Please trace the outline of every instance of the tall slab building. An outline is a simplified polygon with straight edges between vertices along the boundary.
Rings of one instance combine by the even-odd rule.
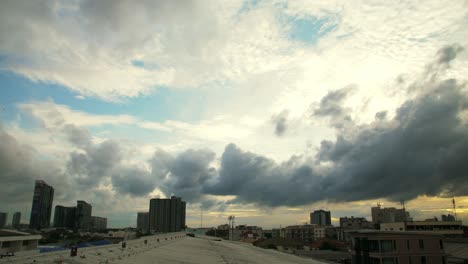
[[[50,226],[50,222],[51,216],[54,191],[53,187],[41,180],[35,180],[35,186],[32,207],[30,221],[30,228],[37,229],[46,228]]]
[[[149,212],[138,212],[137,215],[137,229],[138,229],[144,233],[150,232],[149,231]]]
[[[310,214],[310,222],[311,224],[322,225],[331,225],[331,211],[317,210]]]
[[[13,214],[12,223],[12,227],[15,228],[19,228],[21,223],[21,212],[16,212]]]
[[[76,224],[78,229],[87,229],[91,228],[91,224],[92,219],[91,218],[92,210],[92,206],[86,202],[81,200],[77,200],[76,215]]]
[[[164,199],[156,198],[150,200],[149,216],[150,224],[150,230],[156,232],[177,232],[185,228],[185,201],[182,201],[180,197],[173,196],[169,199]]]

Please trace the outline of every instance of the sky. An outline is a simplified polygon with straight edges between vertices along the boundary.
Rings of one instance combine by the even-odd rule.
[[[21,211],[24,223],[28,223],[35,179],[42,179],[55,188],[54,205],[72,206],[82,199],[93,205],[93,215],[108,217],[108,225],[114,227],[135,226],[137,211],[148,211],[150,198],[179,196],[187,201],[187,224],[192,227],[226,224],[228,215],[234,215],[238,224],[256,225],[270,228],[308,222],[310,211],[321,209],[331,210],[334,224],[341,216],[360,216],[370,218],[370,208],[379,202],[385,207],[399,207],[402,200],[415,220],[453,213],[452,198],[456,200],[458,218],[468,222],[468,104],[468,2],[464,0],[440,1],[278,1],[244,0],[210,1],[116,1],[56,0],[22,1],[0,0],[0,210],[9,212],[9,222],[14,211]]]

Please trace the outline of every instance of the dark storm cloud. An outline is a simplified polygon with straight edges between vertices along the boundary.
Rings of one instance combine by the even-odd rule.
[[[355,89],[355,87],[351,85],[334,91],[329,92],[326,96],[322,98],[319,108],[314,110],[314,115],[321,116],[325,116],[340,117],[346,114],[346,109],[342,106],[345,100]]]
[[[133,196],[145,196],[154,190],[156,186],[156,181],[152,175],[147,171],[143,169],[134,167],[127,168],[123,167],[115,169],[112,175],[112,184],[116,191],[123,194],[129,194]]]
[[[380,118],[368,125],[356,127],[357,135],[351,138],[344,134],[338,134],[335,141],[323,141],[315,161],[305,160],[299,157],[293,157],[287,162],[279,164],[265,157],[241,150],[233,144],[228,145],[223,153],[218,181],[204,189],[206,193],[218,195],[237,195],[235,202],[254,203],[271,206],[290,205],[301,205],[321,200],[344,201],[353,201],[385,197],[393,200],[412,199],[420,195],[468,195],[468,183],[467,178],[468,164],[465,159],[468,155],[468,124],[459,117],[461,113],[468,110],[468,99],[464,84],[459,83],[454,80],[446,80],[435,85],[428,93],[413,100],[408,100],[397,110],[396,116],[391,120]],[[332,165],[324,166],[325,162]]]
[[[321,189],[320,182],[321,177],[315,172],[313,168],[305,164],[300,157],[294,157],[285,163],[279,164],[268,158],[248,152],[243,151],[233,144],[229,144],[224,151],[222,158],[218,182],[213,185],[205,187],[204,192],[216,195],[237,195],[237,198],[232,202],[253,203],[272,206],[303,204],[311,199]]]
[[[102,179],[110,175],[113,169],[119,165],[122,159],[122,153],[119,144],[111,140],[95,145],[89,145],[84,148],[84,152],[80,152],[74,151],[70,153],[70,157],[67,166],[68,173],[81,185],[85,186],[96,187]]]
[[[201,188],[205,185],[215,176],[216,170],[210,166],[215,157],[214,153],[208,150],[188,150],[181,153],[174,157],[168,153],[161,150],[157,150],[150,162],[152,169],[152,174],[158,181],[158,187],[168,196],[173,194],[182,197],[188,201],[197,201],[202,198]]]
[[[41,179],[54,186],[58,187],[55,193],[55,197],[64,197],[65,190],[69,188],[69,184],[56,164],[46,159],[37,159],[38,152],[34,149],[20,143],[11,135],[6,132],[0,124],[0,183],[5,187],[1,189],[0,196],[0,205],[6,210],[29,208],[32,198],[32,194],[35,180]]]
[[[272,121],[274,125],[275,129],[275,134],[278,136],[283,136],[285,133],[287,129],[287,120],[289,112],[286,109],[279,114],[272,117]]]
[[[421,81],[411,86],[418,86],[419,96],[405,102],[397,109],[395,117],[390,120],[385,112],[379,112],[372,123],[365,125],[357,125],[346,118],[347,112],[342,106],[351,89],[345,88],[329,93],[322,100],[319,108],[314,111],[315,116],[330,117],[332,123],[345,119],[351,127],[346,129],[337,129],[336,139],[332,141],[323,141],[314,160],[304,160],[299,157],[293,157],[287,162],[279,164],[265,157],[241,150],[233,144],[227,146],[223,154],[219,176],[216,183],[204,188],[206,193],[221,195],[236,195],[234,202],[254,203],[271,206],[288,205],[301,205],[321,200],[342,201],[352,201],[379,198],[388,198],[392,200],[412,199],[420,195],[438,196],[468,195],[468,163],[465,159],[468,155],[468,93],[466,84],[453,79],[438,81],[431,80],[431,82]],[[447,62],[453,59],[450,52],[444,49],[438,54],[450,54],[442,61]]]
[[[325,117],[329,119],[332,126],[338,129],[342,129],[352,125],[352,119],[350,115],[349,116],[350,109],[344,106],[345,101],[356,89],[356,85],[349,85],[347,86],[330,92],[324,97],[322,99],[318,108],[313,109],[313,117]]]

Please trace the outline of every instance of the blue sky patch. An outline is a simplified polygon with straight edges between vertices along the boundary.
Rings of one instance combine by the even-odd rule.
[[[286,20],[289,22],[291,27],[289,34],[289,39],[299,41],[308,44],[316,44],[319,39],[323,37],[331,31],[336,28],[337,24],[330,24],[328,18],[320,18],[314,17],[308,16],[310,17],[298,18],[293,18],[291,17]]]

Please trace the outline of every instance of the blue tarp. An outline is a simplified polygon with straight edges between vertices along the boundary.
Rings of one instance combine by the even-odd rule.
[[[87,247],[100,246],[112,244],[110,241],[106,240],[98,240],[100,241],[95,241],[91,242],[83,243],[76,245],[77,248],[83,248]],[[49,246],[43,247],[39,246],[38,248],[40,253],[52,252],[55,251],[64,250],[69,249],[64,247],[58,246]]]

